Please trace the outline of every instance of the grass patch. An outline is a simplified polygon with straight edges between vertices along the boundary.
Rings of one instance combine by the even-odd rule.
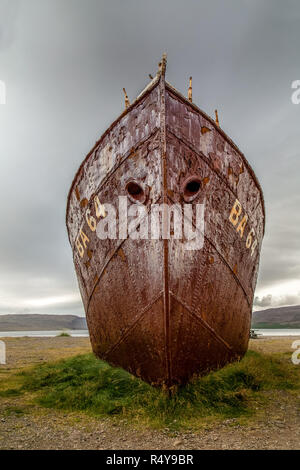
[[[22,392],[35,392],[36,401],[45,407],[76,411],[83,411],[95,416],[107,417],[111,416],[124,418],[156,427],[167,427],[173,429],[198,426],[203,418],[211,419],[245,417],[253,413],[252,404],[253,398],[262,399],[264,390],[291,390],[300,388],[299,371],[290,361],[279,355],[266,355],[249,350],[242,361],[231,364],[216,372],[212,372],[204,377],[195,379],[170,397],[163,391],[152,387],[121,369],[111,367],[106,363],[97,359],[91,354],[77,356],[57,362],[42,364],[18,373],[22,383],[21,388]]]
[[[72,336],[68,333],[66,332],[62,332],[59,334],[55,336],[58,337],[70,337]]]
[[[12,406],[10,406],[5,408],[4,413],[7,416],[13,416],[20,417],[24,415],[25,414],[25,410],[23,408]]]
[[[23,392],[19,389],[14,388],[10,388],[5,390],[0,390],[0,397],[6,398],[7,397],[13,397],[20,396],[22,393]]]

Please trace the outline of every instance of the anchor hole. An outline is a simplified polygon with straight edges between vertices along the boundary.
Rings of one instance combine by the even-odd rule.
[[[196,198],[201,188],[201,183],[200,179],[196,177],[193,177],[187,180],[185,184],[183,190],[183,195],[184,199],[186,202],[190,202]]]
[[[143,188],[137,183],[133,181],[132,181],[128,183],[127,182],[126,189],[131,200],[142,202],[144,202],[145,198],[145,194]]]

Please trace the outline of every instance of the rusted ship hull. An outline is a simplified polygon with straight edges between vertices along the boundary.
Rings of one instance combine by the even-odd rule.
[[[262,192],[255,176],[244,156],[215,122],[166,83],[163,72],[104,134],[83,162],[73,182],[69,195],[67,211],[67,227],[94,354],[114,365],[120,366],[153,385],[184,384],[194,373],[202,374],[243,356],[247,349],[251,319],[252,305],[264,228],[264,206]],[[128,185],[132,180],[143,188],[141,203],[149,210],[152,204],[204,204],[204,244],[200,250],[186,250],[183,239],[133,239],[129,237],[101,240],[97,237],[97,224],[101,217],[98,205],[109,203],[117,207],[119,195],[128,196]],[[129,206],[135,202],[133,194],[129,200]],[[188,186],[191,181],[198,184]]]

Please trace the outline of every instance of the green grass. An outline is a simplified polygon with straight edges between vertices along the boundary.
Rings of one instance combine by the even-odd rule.
[[[61,332],[61,333],[56,336],[59,337],[70,337],[71,335],[69,333],[65,332]]]
[[[277,355],[271,356],[249,351],[242,361],[231,364],[216,372],[212,372],[204,377],[196,379],[169,397],[164,391],[152,387],[121,369],[111,367],[106,363],[97,359],[91,354],[77,356],[56,362],[42,364],[18,373],[20,387],[19,391],[32,393],[38,403],[44,407],[85,412],[93,416],[110,417],[120,417],[139,423],[146,423],[156,427],[167,427],[175,429],[197,425],[204,419],[232,418],[251,415],[253,411],[253,399],[263,400],[263,392],[267,390],[294,390],[300,388],[299,371],[291,362],[289,358]],[[11,396],[19,390],[13,389]],[[7,396],[11,393],[6,389]]]
[[[13,388],[9,388],[5,390],[0,390],[0,397],[6,398],[10,397],[14,397],[19,396],[23,393],[22,392],[20,389]]]
[[[19,407],[11,406],[7,407],[6,406],[4,414],[8,416],[15,416],[20,417],[24,415],[25,413],[24,409]]]

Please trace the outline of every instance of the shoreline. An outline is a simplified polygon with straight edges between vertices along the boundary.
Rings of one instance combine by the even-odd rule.
[[[82,329],[75,330],[62,329],[58,330],[33,330],[27,331],[23,330],[9,331],[0,331],[0,340],[11,338],[52,338],[59,337],[62,333],[66,333],[69,337],[76,338],[89,338],[89,334],[88,330],[80,330]],[[300,328],[299,332],[294,329],[279,329],[278,334],[276,334],[276,329],[254,329],[258,336],[257,338],[250,338],[254,340],[259,339],[274,338],[272,339],[281,338],[295,338],[300,337]]]
[[[250,399],[254,413],[248,417],[213,420],[199,421],[199,427],[195,429],[185,428],[175,431],[168,428],[157,429],[141,425],[137,415],[135,423],[128,421],[126,415],[117,417],[94,417],[80,411],[42,407],[34,401],[31,391],[24,395],[0,395],[0,449],[36,450],[57,449],[107,450],[152,449],[188,450],[193,449],[256,449],[299,449],[300,431],[299,399],[297,390],[274,389],[265,391],[258,401],[254,396]],[[16,380],[10,387],[18,387],[18,373],[26,369],[46,363],[50,363],[92,352],[89,338],[71,337],[57,337],[13,338],[5,338],[7,357],[7,365],[0,365],[0,391],[5,390],[7,381]],[[272,357],[279,357],[290,368],[293,350],[290,345],[299,337],[267,337],[249,340],[249,350],[263,353]],[[295,373],[299,373],[300,365],[294,365]]]

